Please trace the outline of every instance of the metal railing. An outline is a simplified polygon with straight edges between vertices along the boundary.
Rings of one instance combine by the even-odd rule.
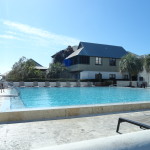
[[[8,89],[11,88],[9,89],[14,89],[16,91],[18,98],[20,96],[20,92],[19,88],[13,85],[13,83],[5,81],[4,80],[4,84]]]

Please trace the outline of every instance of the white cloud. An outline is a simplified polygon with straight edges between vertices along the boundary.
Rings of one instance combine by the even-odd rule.
[[[50,60],[50,56],[69,45],[77,45],[79,42],[79,40],[71,37],[66,36],[53,33],[50,32],[42,29],[33,27],[28,25],[18,23],[9,21],[0,20],[0,26],[2,30],[0,30],[0,49],[2,49],[3,50],[1,55],[4,56],[2,60],[1,59],[0,73],[3,73],[9,70],[14,62],[19,58],[22,56],[25,56],[29,58],[33,58],[38,61],[45,66],[49,64]],[[3,23],[1,26],[1,22]],[[4,65],[6,64],[7,66]]]
[[[19,35],[15,32],[11,31],[6,31],[7,34],[15,35]]]
[[[20,40],[18,37],[10,35],[4,34],[5,35],[0,35],[0,38],[7,39],[13,39]]]
[[[79,42],[80,41],[74,38],[68,37],[63,35],[59,35],[54,33],[48,32],[48,31],[33,27],[32,27],[28,25],[17,23],[9,21],[4,21],[3,24],[14,30],[18,32],[18,31],[31,37],[31,36],[35,36],[35,37],[43,39],[48,40],[48,42],[52,42],[56,44],[59,44],[67,46],[68,45],[77,45]],[[15,33],[11,31],[11,32],[9,31],[10,34],[14,34]]]

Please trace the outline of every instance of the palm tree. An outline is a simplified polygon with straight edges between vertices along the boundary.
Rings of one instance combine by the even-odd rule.
[[[150,54],[145,57],[144,66],[147,73],[150,73]],[[149,82],[149,74],[148,76],[148,84]]]
[[[129,78],[131,82],[132,80],[132,76],[136,76],[139,72],[143,70],[143,59],[136,56],[136,55],[130,53],[121,58],[119,65],[119,68],[122,73],[127,72],[129,73]],[[132,84],[130,81],[130,85]]]

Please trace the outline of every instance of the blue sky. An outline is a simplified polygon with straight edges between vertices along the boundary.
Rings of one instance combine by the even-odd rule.
[[[20,57],[24,56],[27,58],[32,58],[47,68],[51,60],[51,56],[58,51],[65,48],[69,45],[77,45],[81,41],[112,45],[123,46],[127,50],[140,55],[150,53],[150,5],[150,0],[0,0],[0,73],[4,73],[10,70],[12,66]]]

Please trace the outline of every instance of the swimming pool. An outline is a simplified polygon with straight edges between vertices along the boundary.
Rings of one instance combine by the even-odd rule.
[[[109,87],[71,87],[73,88],[65,87],[61,88],[53,87],[54,88],[37,87],[31,88],[33,87],[29,88],[19,88],[20,94],[20,98],[12,98],[11,101],[11,109],[22,108],[30,108],[51,107],[71,106],[80,105],[84,105],[101,104],[118,103],[139,102],[146,101],[150,101],[150,89],[130,88]]]

